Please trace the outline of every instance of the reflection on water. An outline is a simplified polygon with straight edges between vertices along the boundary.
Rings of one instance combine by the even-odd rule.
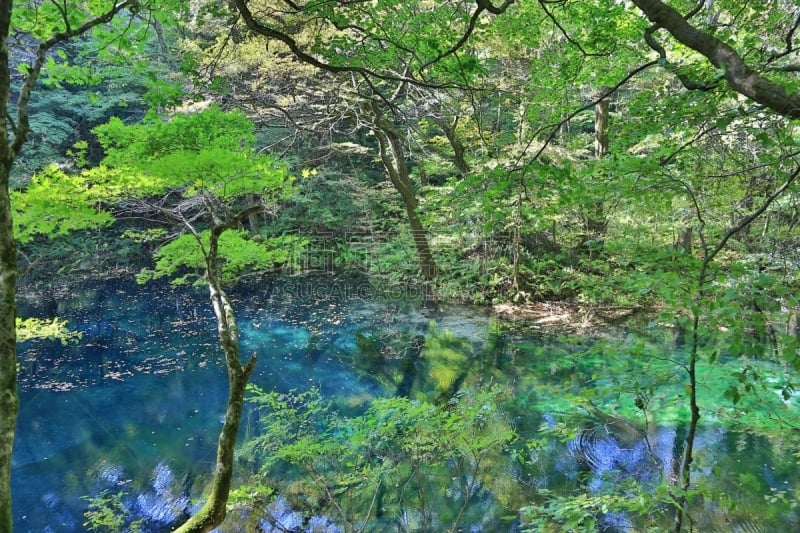
[[[629,480],[652,487],[675,475],[684,429],[633,423],[612,414],[576,406],[579,391],[603,385],[622,403],[632,387],[653,392],[648,404],[666,411],[675,401],[675,390],[642,382],[652,375],[668,381],[675,370],[636,369],[628,381],[620,379],[620,366],[598,352],[592,357],[593,341],[523,333],[477,309],[427,305],[418,293],[380,291],[367,285],[305,281],[276,286],[250,286],[235,294],[244,354],[257,353],[260,361],[251,380],[263,389],[286,392],[315,386],[344,409],[357,414],[376,397],[399,396],[444,401],[461,388],[501,383],[509,390],[506,414],[520,436],[517,457],[495,475],[507,477],[506,494],[485,494],[481,502],[489,519],[471,524],[474,531],[513,531],[518,509],[532,502],[544,503],[541,490],[597,494]],[[28,342],[20,346],[20,411],[13,465],[15,532],[84,532],[85,496],[124,491],[126,511],[146,520],[146,531],[160,531],[192,510],[211,469],[226,396],[226,380],[216,339],[216,326],[203,291],[123,284],[84,290],[70,298],[20,309],[25,316],[57,312],[84,335],[79,343]],[[696,501],[696,523],[711,529],[752,519],[766,529],[798,527],[798,518],[787,505],[765,509],[765,497],[790,494],[797,489],[798,472],[789,449],[780,449],[780,443],[724,431],[717,426],[701,431],[696,464],[698,487],[716,489]],[[303,519],[284,499],[273,502],[273,513],[302,524]],[[623,531],[633,524],[625,514],[606,513],[605,524]],[[255,420],[244,421],[243,433],[255,431]],[[263,522],[262,530],[279,527]]]

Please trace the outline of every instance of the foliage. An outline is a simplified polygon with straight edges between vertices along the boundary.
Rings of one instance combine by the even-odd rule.
[[[539,493],[548,499],[544,505],[529,505],[520,510],[523,533],[547,533],[581,531],[595,531],[602,527],[600,517],[608,517],[614,524],[614,515],[618,515],[617,525],[623,528],[628,527],[631,522],[629,516],[648,516],[650,522],[657,522],[654,515],[664,511],[658,507],[659,503],[640,491],[636,491],[636,496],[613,494],[582,494],[565,497],[552,494],[550,490],[544,489]],[[637,528],[637,531],[659,531],[663,529],[659,528]]]
[[[302,253],[306,240],[292,236],[276,237],[263,241],[254,239],[246,231],[228,231],[221,236],[219,242],[219,254],[224,258],[220,274],[222,282],[231,283],[249,272],[266,271],[283,267],[291,267]],[[204,274],[207,267],[205,252],[208,248],[209,232],[205,231],[199,236],[185,234],[169,242],[157,250],[154,255],[156,262],[153,270],[144,270],[136,277],[140,283],[163,277],[170,277],[172,285],[182,285],[193,279],[198,283],[204,283]]]
[[[616,307],[660,309],[658,323],[673,326],[678,340],[672,353],[653,353],[649,346],[616,347],[645,356],[646,364],[589,357],[615,351],[597,344],[588,354],[569,354],[542,375],[578,372],[594,385],[557,391],[540,382],[530,389],[579,409],[610,408],[631,419],[657,415],[658,423],[681,421],[697,406],[727,399],[730,407],[702,411],[704,420],[725,420],[769,436],[791,431],[796,423],[786,412],[796,393],[798,289],[800,129],[790,118],[797,113],[797,6],[784,0],[743,7],[735,2],[673,3],[703,38],[722,40],[728,58],[747,57],[747,69],[767,91],[751,95],[737,83],[737,70],[684,39],[662,16],[670,7],[656,0],[635,0],[632,5],[596,1],[439,3],[381,0],[369,3],[257,2],[195,2],[179,6],[185,16],[140,15],[145,3],[132,3],[127,14],[86,40],[43,57],[45,76],[33,108],[30,157],[17,171],[32,182],[12,195],[17,240],[34,250],[44,239],[80,229],[105,229],[113,221],[106,208],[113,202],[116,216],[128,217],[127,235],[156,247],[154,269],[143,272],[140,279],[170,276],[175,284],[203,280],[213,235],[219,235],[219,275],[226,284],[247,272],[296,264],[305,240],[286,235],[326,235],[312,253],[325,255],[325,268],[364,271],[380,283],[418,282],[414,238],[403,220],[414,211],[422,220],[440,271],[429,281],[443,295],[480,303],[562,300],[577,305],[586,317]],[[354,525],[392,480],[446,471],[432,427],[456,423],[430,403],[378,402],[347,431],[329,416],[329,407],[300,396],[312,413],[289,409],[286,416],[320,430],[299,436],[307,451],[264,444],[262,453],[296,469],[317,470],[313,493]],[[69,5],[35,2],[14,8],[15,39],[46,38],[106,8],[101,1]],[[615,495],[547,496],[544,508],[528,518],[569,528],[589,528],[599,509],[625,507]],[[467,366],[469,350],[440,334],[425,347],[426,376],[444,398],[461,379],[451,363]],[[380,420],[417,426],[431,456],[414,456],[405,446],[406,432],[378,438],[372,447],[343,439],[349,430],[361,434]],[[407,206],[398,205],[390,188],[379,185],[381,140],[394,140],[391,162],[408,167]],[[71,175],[47,163],[63,161],[63,150],[77,140],[73,164],[92,165],[100,155],[87,130],[113,113],[122,115],[93,130],[105,154],[104,165]],[[598,135],[592,114],[604,97],[610,100],[609,148],[603,158],[592,149]],[[280,146],[306,172],[294,186],[286,166],[263,153]],[[324,460],[340,452],[356,469],[348,477]],[[97,241],[78,238],[51,246],[61,254]],[[792,107],[787,113],[768,103],[763,94],[779,94]],[[115,233],[94,249],[104,255],[119,243]],[[138,124],[141,96],[154,109]],[[22,56],[13,67],[24,76],[31,68]],[[356,487],[354,500],[343,504],[344,488]],[[164,113],[182,102],[184,112]],[[159,36],[145,36],[151,23]]]
[[[68,329],[66,320],[55,318],[51,319],[29,318],[22,319],[18,317],[16,320],[17,326],[17,341],[22,342],[33,339],[41,339],[58,340],[63,344],[79,339],[82,333],[78,331],[72,331]]]
[[[141,272],[140,281],[165,276],[177,276],[173,282],[180,285],[190,278],[202,281],[211,249],[212,226],[220,229],[213,243],[223,260],[220,273],[222,281],[227,283],[239,277],[247,270],[266,270],[294,263],[306,241],[290,236],[278,236],[265,239],[234,228],[242,223],[241,217],[248,211],[257,216],[275,202],[289,194],[291,183],[285,168],[268,156],[254,153],[252,146],[254,139],[253,123],[240,112],[223,112],[217,105],[195,113],[177,114],[168,121],[152,117],[140,124],[127,125],[117,118],[96,129],[99,141],[106,150],[105,166],[94,170],[98,183],[108,194],[148,198],[158,194],[170,199],[176,191],[182,198],[170,208],[145,204],[138,208],[144,212],[151,210],[170,221],[177,222],[188,232],[163,244],[156,253],[156,270]],[[199,221],[204,226],[194,227]]]
[[[199,112],[179,113],[164,121],[151,113],[142,124],[125,124],[120,118],[114,118],[107,123],[94,129],[99,141],[103,145],[106,155],[104,163],[112,167],[137,165],[146,167],[149,163],[174,154],[191,153],[200,153],[205,150],[221,149],[235,154],[251,148],[254,138],[253,124],[241,111],[225,113],[217,106],[213,106]]]
[[[101,199],[88,174],[69,175],[54,166],[50,166],[40,173],[36,174],[24,191],[15,191],[11,193],[14,213],[15,235],[20,242],[27,243],[39,234],[52,239],[77,230],[107,226],[114,220],[111,214],[100,207]]]
[[[109,490],[105,490],[96,496],[83,498],[88,501],[88,508],[84,514],[86,520],[83,525],[90,531],[100,533],[105,532],[112,533],[124,530],[133,533],[145,532],[143,519],[136,520],[131,522],[126,518],[127,508],[123,501],[124,493],[113,493]]]
[[[295,503],[310,512],[333,513],[352,530],[364,530],[369,522],[381,523],[417,516],[425,529],[438,528],[456,529],[463,518],[470,499],[478,490],[491,490],[491,470],[502,467],[504,450],[515,438],[514,432],[499,410],[495,400],[497,393],[464,391],[454,395],[448,403],[440,405],[400,397],[375,400],[361,416],[339,418],[316,389],[301,393],[270,393],[251,386],[251,400],[260,410],[262,429],[244,444],[240,457],[258,467],[258,476],[283,495],[296,493],[300,483],[308,483],[301,488],[303,500]]]

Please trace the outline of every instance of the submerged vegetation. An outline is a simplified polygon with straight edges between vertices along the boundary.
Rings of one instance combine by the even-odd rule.
[[[714,487],[702,462],[702,437],[715,427],[779,442],[788,456],[797,450],[799,342],[800,144],[799,7],[786,0],[693,2],[653,0],[419,2],[147,1],[6,3],[0,10],[0,86],[5,120],[0,148],[0,419],[0,530],[12,532],[11,459],[18,409],[18,372],[35,380],[39,366],[28,357],[18,362],[16,344],[34,336],[86,346],[57,302],[82,286],[135,278],[142,283],[166,278],[177,287],[203,286],[208,291],[214,323],[231,390],[208,486],[201,506],[183,506],[169,525],[182,533],[214,530],[230,512],[266,531],[265,515],[305,513],[296,528],[363,531],[388,525],[402,531],[458,531],[503,508],[498,523],[524,531],[619,529],[692,530],[751,520],[755,512]],[[288,306],[328,295],[271,293],[287,276],[338,280],[362,281],[352,299],[412,300],[433,317],[446,302],[494,306],[562,334],[585,334],[559,344],[525,348],[499,320],[485,343],[477,345],[430,322],[424,331],[398,332],[387,309],[385,332],[356,331],[344,349],[308,333],[308,360],[332,351],[383,392],[339,406],[318,390],[272,391],[251,387],[250,406],[261,418],[235,449],[248,381],[260,363],[247,352],[233,292],[248,287]],[[86,528],[148,527],[128,513],[126,495],[113,491],[90,495]],[[763,493],[765,507],[796,526],[797,489],[745,476],[736,481]],[[567,443],[584,468],[555,487],[535,481],[555,442]],[[41,317],[17,317],[16,295],[41,305]],[[607,334],[603,317],[628,322],[629,339]],[[665,431],[672,431],[670,452],[656,451]],[[187,356],[206,363],[209,346]]]

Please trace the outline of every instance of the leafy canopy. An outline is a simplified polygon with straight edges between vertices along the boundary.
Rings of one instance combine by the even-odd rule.
[[[11,197],[15,228],[14,232],[19,242],[26,243],[30,241],[37,235],[53,238],[65,235],[71,231],[101,227],[113,223],[113,216],[108,212],[97,208],[97,204],[103,194],[91,181],[91,173],[83,173],[76,175],[69,175],[52,164],[40,173],[34,176],[28,187],[24,190],[11,192]]]
[[[175,115],[167,120],[151,116],[140,124],[128,125],[116,118],[95,130],[106,153],[105,168],[97,173],[106,177],[105,186],[116,194],[143,198],[163,196],[148,208],[183,226],[188,232],[167,243],[156,252],[155,270],[143,272],[139,277],[140,282],[167,276],[176,284],[202,280],[205,270],[220,257],[222,263],[211,267],[219,270],[222,282],[233,280],[248,270],[265,270],[288,263],[302,242],[297,238],[281,237],[271,239],[255,238],[246,231],[238,229],[247,217],[291,193],[291,182],[286,167],[267,155],[256,152],[253,148],[255,137],[253,123],[240,111],[226,112],[213,105],[199,112]]]
[[[253,123],[240,111],[225,112],[215,105],[200,112],[174,115],[168,121],[151,116],[140,124],[128,125],[116,117],[94,130],[106,153],[103,164],[113,169],[124,169],[131,175],[135,174],[138,183],[137,192],[142,195],[163,193],[170,189],[185,188],[184,195],[188,197],[203,193],[211,194],[223,200],[231,200],[245,194],[268,194],[275,199],[288,194],[290,182],[285,168],[268,155],[256,153],[253,149],[255,138]]]
[[[220,271],[221,281],[226,282],[233,281],[248,271],[260,271],[272,269],[292,262],[306,241],[293,236],[276,237],[264,240],[254,240],[247,231],[238,230],[224,232],[219,238],[219,254],[223,259]],[[206,258],[205,251],[209,248],[210,231],[203,231],[199,236],[184,234],[161,247],[155,254],[156,263],[154,270],[145,270],[136,278],[140,283],[164,277],[171,277],[173,285],[181,285],[193,280],[201,282],[206,266]]]

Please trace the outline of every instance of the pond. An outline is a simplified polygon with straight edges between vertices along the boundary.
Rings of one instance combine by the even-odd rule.
[[[431,506],[438,522],[391,517],[367,530],[444,530],[466,500],[469,511],[459,516],[458,531],[523,531],[526,521],[560,520],[563,525],[582,513],[595,518],[598,530],[634,531],[644,522],[655,529],[670,522],[663,481],[673,476],[685,431],[682,368],[673,362],[682,348],[668,328],[640,327],[582,334],[576,327],[535,328],[526,323],[499,320],[484,309],[431,303],[411,289],[378,287],[354,280],[295,278],[279,283],[250,284],[232,292],[242,333],[243,354],[257,353],[259,362],[251,381],[264,390],[281,392],[317,390],[347,416],[358,416],[377,398],[404,397],[437,403],[452,401],[459,390],[501,388],[497,404],[518,438],[485,463],[479,488],[468,500],[444,483]],[[87,497],[118,497],[119,507],[145,531],[162,532],[195,508],[212,468],[228,387],[216,338],[216,325],[204,290],[118,283],[87,288],[58,298],[21,299],[22,316],[61,316],[84,335],[78,343],[32,341],[19,345],[21,404],[13,466],[15,532],[70,533],[86,531]],[[779,424],[798,415],[797,396],[786,398],[768,386],[737,407],[724,402],[722,392],[741,367],[740,360],[721,360],[702,369],[703,425],[698,437],[691,511],[695,526],[701,531],[796,530],[800,524],[795,502],[800,485],[795,429]],[[312,530],[291,499],[280,494],[255,523],[261,531]],[[789,371],[777,364],[752,360],[767,383]],[[260,419],[252,409],[244,420],[241,441],[259,433]],[[332,516],[314,531],[344,531]],[[236,514],[220,531],[245,531]],[[583,504],[569,517],[563,499]],[[531,504],[536,511],[520,514],[519,509]]]

